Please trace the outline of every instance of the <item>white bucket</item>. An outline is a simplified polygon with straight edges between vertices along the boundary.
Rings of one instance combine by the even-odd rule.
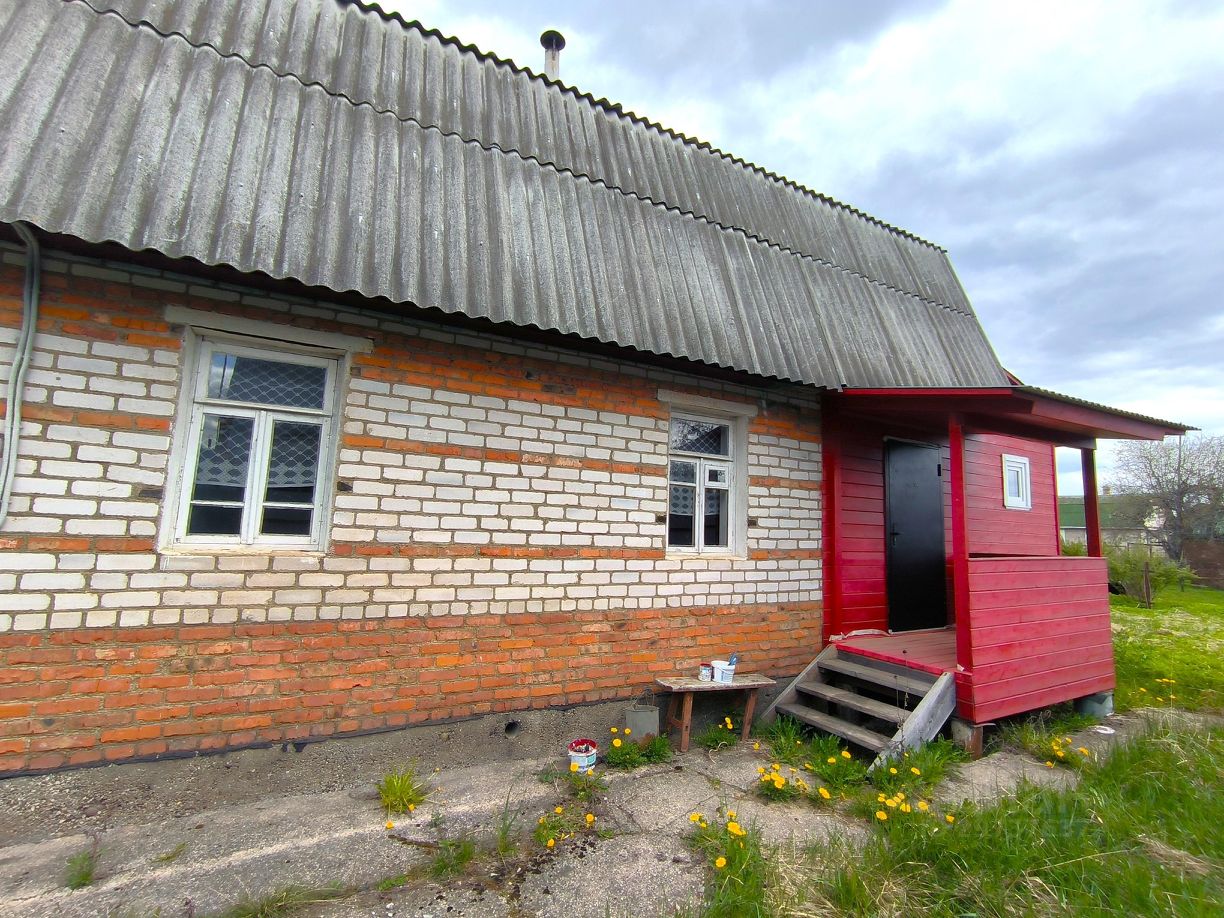
[[[712,660],[713,672],[713,681],[717,683],[727,684],[731,684],[733,681],[735,666],[724,660]]]

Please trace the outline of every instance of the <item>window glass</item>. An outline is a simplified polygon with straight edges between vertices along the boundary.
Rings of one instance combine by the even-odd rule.
[[[727,548],[729,544],[729,520],[728,491],[722,490],[708,489],[705,494],[705,505],[703,543],[706,548]]]
[[[696,546],[695,535],[695,516],[697,501],[697,488],[673,484],[670,488],[668,523],[668,544],[674,547],[691,548]]]
[[[207,392],[210,398],[289,407],[322,409],[324,405],[327,370],[324,366],[294,364],[214,351],[208,371]]]
[[[204,414],[194,472],[191,505],[187,529],[188,534],[239,535],[243,503],[246,495],[254,422],[251,418]]]
[[[677,451],[722,456],[729,455],[729,425],[684,418],[675,418],[671,420],[670,449]]]

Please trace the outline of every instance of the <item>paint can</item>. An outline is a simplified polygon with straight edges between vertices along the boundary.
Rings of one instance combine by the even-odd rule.
[[[707,663],[702,663],[699,667],[699,671],[698,680],[704,682],[709,682],[713,680],[713,668],[711,664]]]

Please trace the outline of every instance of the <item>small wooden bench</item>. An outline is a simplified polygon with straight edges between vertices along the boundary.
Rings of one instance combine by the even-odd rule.
[[[735,674],[731,683],[705,681],[689,676],[661,677],[656,679],[656,685],[672,693],[666,719],[666,728],[677,728],[680,733],[679,752],[686,752],[689,746],[693,700],[694,693],[703,692],[742,691],[746,696],[741,737],[744,741],[748,738],[758,692],[761,688],[774,685],[776,681],[758,673]]]

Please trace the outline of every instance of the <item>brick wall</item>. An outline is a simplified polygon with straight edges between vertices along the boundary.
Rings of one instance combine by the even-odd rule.
[[[799,388],[759,390],[363,312],[95,260],[53,257],[46,259],[39,334],[26,388],[21,456],[11,509],[0,543],[0,770],[32,768],[379,728],[437,719],[631,696],[658,674],[690,670],[700,660],[739,648],[748,667],[778,674],[791,673],[813,656],[820,634],[820,426],[815,401]],[[170,468],[185,330],[166,321],[167,305],[373,338],[373,350],[355,355],[344,387],[333,513],[325,552],[210,552],[167,547],[164,507],[177,486]],[[664,552],[668,405],[658,398],[661,387],[758,407],[748,426],[748,549],[742,557],[716,559],[678,558]],[[7,375],[20,316],[22,262],[17,250],[5,249],[0,285],[0,366]]]

